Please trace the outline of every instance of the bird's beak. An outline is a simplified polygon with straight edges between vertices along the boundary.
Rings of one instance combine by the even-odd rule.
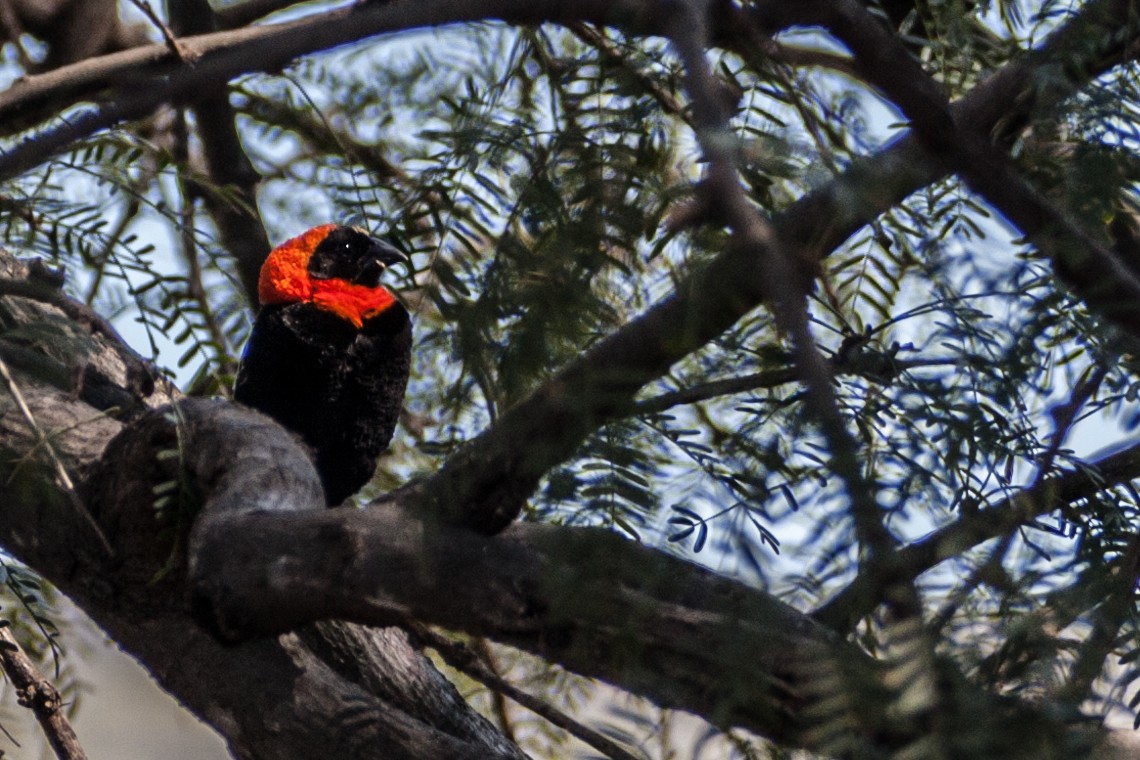
[[[355,280],[359,284],[374,287],[379,284],[379,279],[382,273],[390,266],[400,263],[408,264],[410,260],[408,256],[398,249],[383,241],[373,238],[371,247],[360,272]]]
[[[409,263],[409,257],[403,252],[391,245],[383,241],[377,239],[373,239],[373,246],[370,252],[374,258],[387,267],[399,263]]]

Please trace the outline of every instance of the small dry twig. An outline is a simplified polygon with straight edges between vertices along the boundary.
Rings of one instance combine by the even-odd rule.
[[[147,0],[131,0],[132,4],[136,6],[160,32],[166,45],[182,63],[192,62],[193,58],[191,51],[181,44],[167,24],[160,18]]]
[[[451,666],[494,691],[503,695],[562,729],[613,760],[640,760],[638,758],[603,735],[585,726],[551,705],[519,689],[490,670],[476,653],[462,643],[455,642],[418,623],[408,623],[406,627],[422,644],[435,650]]]
[[[49,679],[42,675],[15,639],[5,621],[0,627],[0,666],[15,688],[19,704],[32,710],[56,756],[60,760],[86,760],[87,757],[63,711],[63,701],[59,692]]]
[[[80,498],[75,486],[62,461],[56,453],[47,436],[39,426],[23,395],[4,361],[0,358],[0,376],[25,420],[31,429],[39,447],[47,454],[53,468],[57,484],[67,495],[69,500],[77,512],[95,533],[108,556],[114,556],[114,550],[103,532]]]

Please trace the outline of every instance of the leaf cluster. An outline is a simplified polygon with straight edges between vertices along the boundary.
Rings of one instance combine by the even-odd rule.
[[[383,468],[385,484],[432,471],[451,453],[587,349],[661,298],[724,249],[728,233],[715,222],[680,231],[669,220],[694,197],[703,170],[677,63],[665,45],[594,28],[485,26],[322,54],[276,75],[245,77],[231,89],[245,148],[262,179],[259,202],[274,241],[329,219],[365,225],[412,255],[412,269],[395,287],[415,317],[417,348],[404,425]],[[1082,378],[1101,377],[1076,414],[1133,429],[1139,420],[1134,346],[1065,291],[1050,267],[954,177],[918,191],[855,235],[825,261],[809,309],[816,342],[834,374],[836,395],[893,539],[906,544],[1008,498],[1028,485],[1084,465],[1056,413]],[[604,526],[744,578],[806,607],[820,603],[863,572],[848,495],[832,471],[827,442],[810,417],[790,346],[767,311],[756,310],[645,390],[627,415],[599,430],[542,482],[526,519]],[[214,186],[194,152],[194,124],[164,111],[143,123],[91,138],[54,162],[0,188],[0,229],[4,242],[71,267],[73,293],[138,330],[136,340],[174,372],[223,383],[249,328],[248,311],[204,208],[206,198],[238,203],[232,188]],[[1096,490],[978,549],[960,552],[917,580],[930,612],[924,631],[902,631],[873,613],[859,623],[860,644],[888,661],[889,703],[906,706],[908,677],[936,691],[951,681],[916,642],[935,641],[938,655],[997,692],[1052,694],[1075,710],[1091,696],[1100,710],[1135,709],[1137,629],[1131,596],[1138,496],[1127,479]],[[898,134],[898,125],[875,91],[841,72],[795,69],[773,58],[717,50],[713,69],[733,101],[732,126],[742,181],[755,208],[772,216]],[[1135,64],[1120,67],[1025,127],[1014,150],[1022,170],[1050,200],[1103,241],[1115,242],[1110,223],[1140,210]],[[1055,3],[922,3],[889,16],[929,72],[954,96],[1026,50],[1065,11]],[[814,52],[829,46],[818,32],[795,32],[782,41]],[[1105,666],[1112,654],[1123,658],[1123,675]]]

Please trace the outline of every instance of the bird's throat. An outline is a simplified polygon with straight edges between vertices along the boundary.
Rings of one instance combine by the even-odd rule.
[[[382,287],[368,287],[351,283],[341,279],[314,280],[311,302],[319,308],[332,312],[351,322],[358,328],[362,327],[364,320],[376,316],[394,304],[396,299],[389,291]]]
[[[396,302],[395,297],[383,287],[359,285],[340,278],[317,279],[307,269],[313,251],[336,225],[324,225],[312,229],[278,246],[268,257],[261,270],[259,284],[259,300],[262,305],[297,303],[311,303],[321,309],[338,315],[360,328],[365,320],[378,315]]]

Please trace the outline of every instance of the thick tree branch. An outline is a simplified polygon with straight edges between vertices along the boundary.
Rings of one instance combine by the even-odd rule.
[[[1135,445],[1077,469],[1045,479],[979,511],[965,514],[956,521],[935,531],[923,539],[896,550],[891,564],[895,571],[905,577],[915,578],[936,565],[984,542],[1007,534],[1022,526],[1030,525],[1038,518],[1106,489],[1127,483],[1140,477],[1140,445]],[[813,614],[813,618],[830,628],[840,631],[850,630],[854,622],[870,612],[877,603],[879,582],[873,577],[861,575]]]
[[[942,161],[948,170],[958,172],[970,187],[984,197],[1041,250],[1047,254],[1070,279],[1075,279],[1090,306],[1140,337],[1140,276],[1103,243],[1076,225],[1021,177],[1006,154],[994,145],[989,134],[973,129],[969,123],[956,123],[946,95],[909,54],[898,37],[856,0],[830,0],[817,4],[818,20],[851,49],[865,78],[899,106],[935,160]],[[1135,38],[1140,31],[1140,19],[1126,17],[1107,41],[1090,36],[1091,45],[1109,47],[1118,40]],[[1111,3],[1089,10],[1090,17],[1110,15]]]
[[[157,648],[170,646],[140,628],[140,615],[157,614],[195,629],[178,640],[200,646],[195,662],[204,668],[270,668],[266,675],[230,690],[194,683],[189,673],[172,670],[158,676],[194,710],[216,724],[220,713],[239,730],[243,748],[256,747],[258,757],[313,756],[320,741],[333,756],[356,756],[367,745],[367,757],[490,757],[521,760],[522,755],[479,717],[398,631],[374,631],[332,622],[298,628],[295,635],[226,652],[189,618],[183,581],[186,530],[192,520],[195,532],[210,529],[209,515],[195,517],[199,495],[238,514],[324,512],[324,499],[312,463],[299,445],[272,420],[225,401],[190,399],[171,409],[159,410],[110,442],[99,467],[88,477],[90,501],[123,560],[113,568],[99,568],[103,583],[112,585],[115,597],[131,596],[131,604],[115,609],[89,589],[65,583],[61,588],[84,604],[96,606],[91,615],[151,666],[164,661]],[[283,743],[280,726],[266,725],[262,711],[274,703],[290,713],[280,718],[294,735]],[[312,671],[305,682],[296,683],[284,661],[305,662]],[[254,682],[265,696],[253,701],[244,691]],[[159,509],[155,506],[155,492],[175,495]],[[322,699],[310,702],[309,688],[323,691]],[[328,747],[330,729],[336,734],[337,748]]]
[[[577,0],[571,2],[512,0],[486,0],[477,4],[452,0],[425,0],[415,3],[367,3],[290,22],[182,38],[178,41],[185,61],[172,54],[165,45],[151,45],[88,60],[41,75],[21,79],[0,96],[0,124],[15,123],[22,125],[44,120],[81,101],[93,99],[120,104],[117,108],[103,108],[67,132],[71,142],[128,118],[134,118],[167,101],[192,99],[244,73],[278,71],[300,56],[387,33],[464,22],[496,20],[519,24],[591,22],[600,25],[616,24],[632,34],[655,34],[669,3],[658,0]],[[39,164],[62,147],[59,140],[31,136],[0,157],[0,180],[8,179]]]
[[[497,538],[486,538],[462,529],[427,526],[396,505],[381,509],[330,511],[301,516],[257,514],[209,517],[195,535],[192,572],[196,591],[218,626],[234,632],[288,628],[315,617],[343,617],[380,624],[416,619],[499,640],[533,652],[575,671],[616,682],[661,704],[712,716],[722,725],[738,724],[797,745],[806,726],[786,712],[809,673],[835,654],[871,665],[837,638],[820,637],[801,614],[771,598],[679,560],[623,540],[608,531],[518,524]],[[259,536],[250,554],[226,548],[238,534]],[[328,579],[334,575],[345,580],[329,589]],[[272,572],[262,563],[271,556]]]
[[[105,334],[67,320],[54,305],[13,296],[0,297],[0,351],[9,351],[8,330],[18,339],[22,327],[58,331],[58,341],[44,341],[34,362],[25,348],[13,370],[29,413],[52,440],[54,453],[74,479],[83,483],[79,492],[116,551],[112,562],[55,479],[31,425],[8,393],[0,391],[0,478],[7,496],[0,518],[0,544],[60,588],[187,705],[245,751],[262,758],[337,757],[409,758],[452,757],[521,760],[522,754],[479,718],[399,630],[374,631],[346,624],[322,623],[284,637],[235,646],[220,644],[188,615],[179,563],[185,556],[184,532],[193,515],[197,489],[219,489],[236,475],[226,468],[233,464],[259,495],[242,503],[252,509],[322,509],[324,501],[311,463],[290,437],[271,421],[229,404],[203,401],[215,426],[226,430],[210,439],[208,455],[230,461],[189,481],[184,470],[187,418],[157,412],[139,435],[107,446],[123,427],[112,415],[137,418],[140,410],[171,400],[172,388],[160,381],[143,390],[131,382],[124,349]],[[13,282],[27,277],[27,270],[6,254],[0,256],[0,275]],[[158,504],[152,487],[171,497]],[[202,673],[225,673],[225,678],[203,678]],[[127,399],[118,410],[106,404]],[[134,456],[132,467],[117,467]]]
[[[697,712],[721,726],[742,726],[786,745],[859,756],[860,747],[901,748],[916,740],[924,728],[883,721],[883,694],[870,688],[860,700],[837,707],[834,696],[845,685],[878,683],[877,665],[850,644],[767,594],[603,530],[518,523],[494,538],[426,522],[414,516],[415,501],[364,510],[343,509],[275,514],[247,510],[237,502],[224,509],[226,487],[217,503],[208,492],[189,547],[191,586],[199,613],[220,630],[231,633],[268,632],[295,627],[313,619],[336,617],[379,624],[418,620],[496,639],[532,652],[575,671],[617,683],[662,705]],[[1066,729],[1011,702],[1000,702],[959,679],[952,687],[975,706],[983,702],[997,736],[1001,725],[1034,726],[1035,741],[1008,749],[1004,757],[1038,757],[1042,740]],[[977,732],[976,714],[945,716],[949,730],[965,730],[964,720]],[[844,734],[818,730],[823,712]],[[183,405],[189,419],[211,413],[208,408]]]
[[[235,108],[230,104],[228,83],[222,82],[197,97],[191,110],[194,115],[197,134],[202,144],[208,176],[208,186],[200,188],[200,193],[219,232],[222,244],[234,259],[248,303],[255,308],[257,304],[257,284],[261,266],[270,248],[263,221],[258,210],[256,190],[261,178],[250,161],[241,143],[237,128]],[[214,30],[213,10],[206,0],[168,0],[168,12],[174,29],[179,36],[203,34]]]
[[[668,367],[721,332],[764,301],[768,251],[759,246],[746,247],[738,241],[701,270],[682,281],[674,294],[597,344],[530,396],[502,414],[495,425],[456,453],[436,475],[411,486],[423,503],[452,521],[490,533],[509,523],[547,470],[570,455],[587,435],[627,410],[637,389],[662,375]],[[836,180],[798,202],[773,220],[777,236],[794,264],[792,277],[779,279],[789,288],[806,288],[821,259],[862,226],[913,191],[944,176],[946,168],[930,158],[914,137],[903,137],[873,157],[857,162]],[[1102,0],[1048,38],[1039,52],[1000,71],[950,108],[956,122],[988,134],[1001,120],[1006,126],[1021,122],[1043,99],[1035,78],[1054,80],[1058,61],[1072,61],[1080,76],[1069,81],[1073,89],[1117,61],[1130,40],[1114,37],[1114,44],[1091,52],[1081,44],[1082,34],[1116,30],[1128,17],[1128,3],[1123,0]]]

